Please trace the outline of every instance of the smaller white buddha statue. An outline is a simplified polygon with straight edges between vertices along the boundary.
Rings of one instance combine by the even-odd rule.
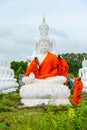
[[[87,92],[87,61],[84,57],[84,60],[82,62],[82,68],[79,69],[79,76],[81,77],[83,84],[83,91],[86,92]]]
[[[10,68],[10,64],[7,60],[0,58],[0,93],[7,93],[12,92],[17,90],[19,85],[18,84],[16,81],[17,81],[14,77],[14,71]]]

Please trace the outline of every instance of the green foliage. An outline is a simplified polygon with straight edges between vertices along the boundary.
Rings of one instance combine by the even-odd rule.
[[[16,106],[20,101],[20,97],[18,92],[14,93],[12,93],[8,94],[0,95],[0,130],[87,130],[87,98],[85,99],[83,99],[82,104],[79,106],[72,106],[66,105],[52,106],[49,104],[45,106],[44,105],[44,109],[38,107],[36,108],[30,108],[26,107],[21,109],[20,110],[15,108],[15,104]],[[86,93],[82,95],[87,95]]]
[[[20,97],[19,97],[18,93],[11,93],[9,94],[4,94],[2,95],[1,93],[0,98],[1,96],[0,101],[0,112],[13,111],[13,108],[11,107],[15,106],[18,101],[20,101]]]
[[[12,62],[11,63],[11,68],[14,70],[15,74],[14,72],[15,76],[16,80],[17,79],[18,82],[19,80],[19,74],[25,74],[27,66],[28,63],[23,61],[19,62],[14,61]]]

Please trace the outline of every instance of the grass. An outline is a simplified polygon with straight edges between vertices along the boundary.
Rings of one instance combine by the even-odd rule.
[[[82,102],[80,106],[71,106],[67,105],[51,106],[50,104],[46,106],[39,107],[39,106],[31,108],[27,107],[25,107],[19,110],[15,106],[20,103],[20,99],[19,92],[14,92],[16,93],[2,94],[0,96],[0,130],[87,130],[87,93],[83,93],[82,98]]]

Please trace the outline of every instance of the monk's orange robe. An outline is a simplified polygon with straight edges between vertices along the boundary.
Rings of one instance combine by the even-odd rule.
[[[67,81],[66,79],[66,85],[68,81],[68,73],[69,67],[67,61],[63,58],[62,57],[59,61],[59,64],[57,69],[58,71],[58,75],[66,77]]]
[[[55,54],[49,52],[41,64],[41,63],[40,68],[39,68],[40,76],[39,76],[39,79],[44,79],[49,77],[57,76],[58,75],[58,72],[57,72],[57,67],[55,68],[56,65],[58,65],[58,59],[57,59],[57,56]],[[55,68],[55,69],[54,69]]]
[[[73,99],[73,103],[78,105],[79,104],[81,103],[81,97],[82,93],[83,85],[82,81],[78,81],[76,78],[74,81],[74,86]]]
[[[31,74],[29,73],[34,73],[36,79],[39,75],[39,71],[38,66],[35,60],[32,60],[30,64],[27,68],[25,75],[25,76],[29,76]]]

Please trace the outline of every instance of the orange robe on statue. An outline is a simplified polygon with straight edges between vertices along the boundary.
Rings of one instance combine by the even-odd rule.
[[[59,64],[57,68],[58,72],[58,75],[66,77],[67,81],[66,79],[66,85],[68,82],[68,73],[69,67],[67,61],[63,58],[62,57],[59,61]]]
[[[80,81],[77,79],[75,79],[74,82],[74,86],[73,99],[73,103],[78,105],[79,104],[81,103],[81,98],[83,86],[83,84],[81,80]]]
[[[29,76],[31,74],[29,73],[34,73],[36,79],[37,77],[38,79],[39,73],[38,65],[35,60],[32,60],[28,67],[27,68],[25,75],[25,76]]]
[[[41,68],[39,68],[40,76],[37,78],[42,79],[44,79],[50,77],[57,76],[58,74],[56,65],[57,67],[58,63],[59,65],[57,57],[55,54],[48,52],[47,56],[45,58],[39,67]]]

